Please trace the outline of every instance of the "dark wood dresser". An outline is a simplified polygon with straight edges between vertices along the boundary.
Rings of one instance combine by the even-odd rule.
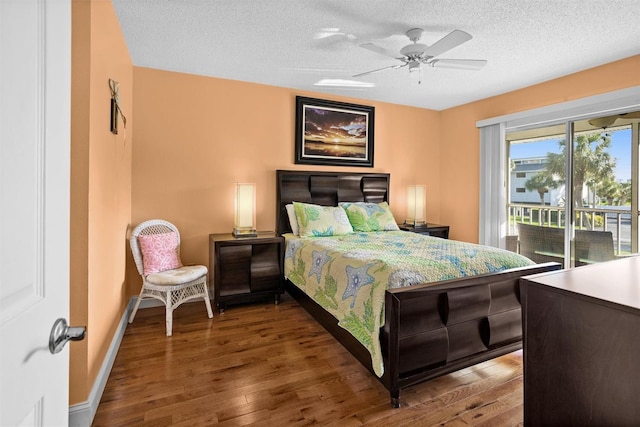
[[[640,425],[640,257],[630,257],[618,260],[522,278],[520,282],[523,314],[524,364],[524,426],[623,426]]]
[[[283,290],[283,260],[284,238],[272,232],[259,232],[257,237],[243,237],[237,238],[230,234],[209,234],[209,253],[210,261],[209,270],[213,275],[214,301],[222,314],[228,304],[251,302],[268,297],[274,297],[277,305]]]

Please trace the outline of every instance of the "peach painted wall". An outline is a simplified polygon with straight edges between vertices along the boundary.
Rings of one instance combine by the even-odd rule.
[[[208,233],[231,232],[233,225],[234,182],[255,182],[257,186],[257,227],[261,230],[275,230],[275,170],[280,169],[348,170],[369,172],[378,171],[391,173],[390,204],[399,221],[405,217],[405,187],[410,184],[425,184],[428,188],[428,219],[435,222],[440,220],[440,163],[436,159],[440,159],[440,112],[390,104],[367,102],[341,97],[335,97],[270,86],[134,67],[134,113],[136,121],[133,155],[132,223],[136,224],[146,219],[163,218],[176,224],[180,228],[182,257],[185,263],[208,263]],[[374,168],[336,168],[294,165],[294,149],[295,95],[375,105],[375,141]],[[132,261],[128,259],[131,296],[139,292],[140,281]]]
[[[87,325],[87,339],[70,345],[70,404],[85,402],[88,398],[130,296],[126,288],[125,279],[127,252],[126,237],[131,215],[131,151],[133,136],[133,78],[132,63],[111,2],[102,0],[72,0],[72,41],[71,204],[71,263],[70,268],[71,324]],[[119,82],[121,106],[128,120],[126,132],[121,121],[118,136],[110,132],[110,91],[108,83],[110,78]]]
[[[441,160],[440,191],[441,197],[440,214],[442,221],[451,225],[451,238],[459,240],[478,242],[479,201],[479,131],[476,127],[477,121],[563,102],[640,85],[640,55],[632,57],[501,95],[442,111],[441,122]]]

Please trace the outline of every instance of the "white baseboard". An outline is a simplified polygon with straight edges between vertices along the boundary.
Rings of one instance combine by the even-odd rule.
[[[133,309],[138,296],[134,296],[130,300],[122,316],[100,370],[92,388],[87,401],[76,404],[69,407],[69,427],[88,427],[91,425],[103,393],[127,325],[129,315]],[[140,304],[139,309],[164,306],[163,302],[153,299],[143,299]]]
[[[88,401],[69,406],[69,426],[74,427],[90,427],[96,412],[114,362],[123,336],[126,328],[128,318],[137,297],[132,297],[125,310],[122,316],[98,375],[89,395]],[[142,301],[140,308],[142,308],[146,301]]]

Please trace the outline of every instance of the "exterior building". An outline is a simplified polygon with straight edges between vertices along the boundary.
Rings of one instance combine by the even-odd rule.
[[[512,168],[510,174],[510,203],[533,204],[540,204],[540,194],[536,191],[530,191],[526,189],[526,182],[534,176],[546,172],[546,157],[530,157],[528,158],[512,159]],[[550,188],[544,196],[545,205],[556,206],[560,205],[564,194],[564,185],[561,185],[556,188]]]

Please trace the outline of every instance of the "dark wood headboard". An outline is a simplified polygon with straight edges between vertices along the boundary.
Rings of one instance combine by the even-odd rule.
[[[285,206],[294,201],[329,206],[337,206],[339,202],[365,202],[378,203],[389,200],[390,174],[386,173],[327,172],[277,170],[276,231],[280,235],[291,231]]]

